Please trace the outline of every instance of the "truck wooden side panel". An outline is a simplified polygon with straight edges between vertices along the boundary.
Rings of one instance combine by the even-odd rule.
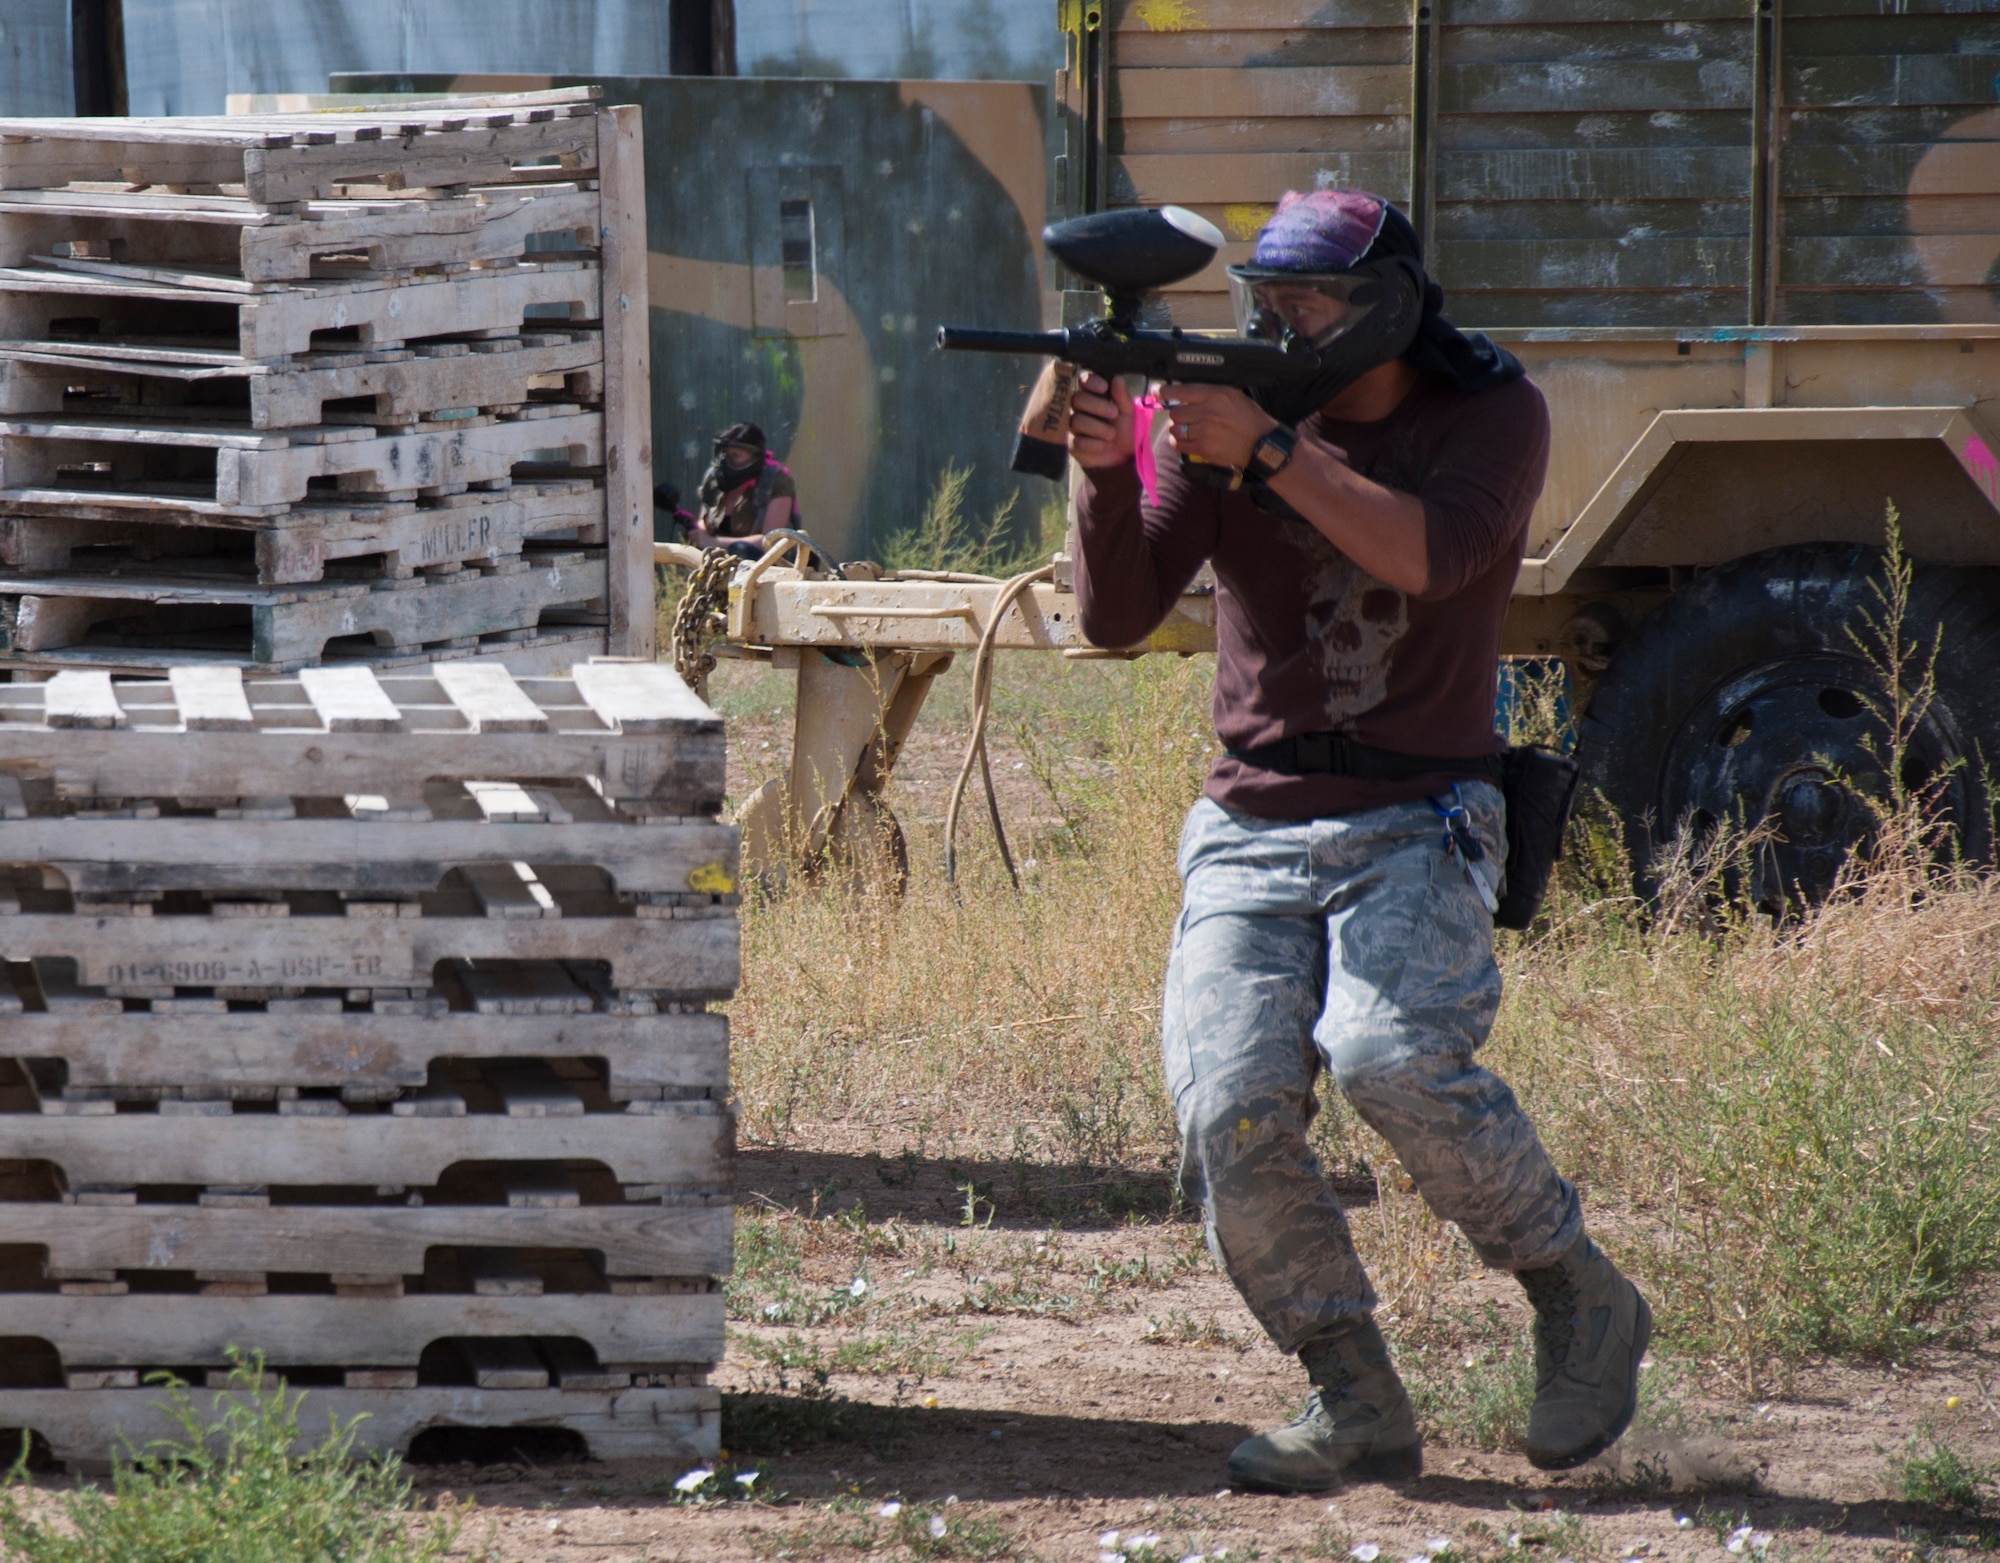
[[[1175,323],[1202,329],[1229,325],[1223,266],[1240,258],[1283,190],[1324,186],[1367,187],[1406,206],[1425,234],[1455,320],[1480,327],[1608,327],[1993,322],[2000,257],[2000,117],[1992,85],[2000,66],[2000,15],[1963,0],[1526,0],[1059,0],[1070,52],[1058,89],[1068,128],[1058,195],[1067,211],[1176,201],[1209,215],[1233,240],[1216,264],[1167,295]]]

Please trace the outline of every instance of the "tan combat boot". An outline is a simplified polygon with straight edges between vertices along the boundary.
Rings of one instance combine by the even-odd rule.
[[[1380,1331],[1370,1317],[1320,1337],[1301,1348],[1299,1355],[1315,1388],[1301,1414],[1288,1425],[1239,1443],[1227,1461],[1231,1485],[1262,1492],[1315,1493],[1330,1491],[1359,1480],[1385,1481],[1414,1478],[1422,1473],[1422,1446],[1414,1415]]]
[[[1537,1393],[1530,1415],[1526,1455],[1539,1469],[1558,1470],[1580,1465],[1606,1449],[1625,1432],[1636,1410],[1640,1365],[1650,1340],[1651,1312],[1636,1288],[1586,1235],[1553,1265],[1516,1273],[1535,1310]]]

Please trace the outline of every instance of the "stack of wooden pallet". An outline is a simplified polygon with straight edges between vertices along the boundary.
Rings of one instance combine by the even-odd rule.
[[[595,653],[652,654],[644,204],[636,108],[601,110],[580,90],[387,110],[214,119],[0,120],[0,664],[140,670],[205,659],[289,670],[319,661],[398,665],[499,651],[515,669],[547,670]]]
[[[569,1427],[596,1453],[700,1457],[716,1448],[719,1404],[705,1377],[724,1347],[719,1280],[730,1264],[732,1152],[725,1019],[707,1007],[732,992],[738,976],[734,828],[716,822],[724,769],[721,722],[665,667],[610,659],[519,680],[485,658],[383,676],[352,666],[246,680],[235,667],[175,666],[163,682],[77,669],[0,688],[0,1291],[0,1427],[33,1429],[59,1458],[91,1460],[163,1430],[150,1372],[218,1380],[238,1347],[311,1393],[306,1420],[365,1412],[363,1443],[402,1447],[427,1427]]]

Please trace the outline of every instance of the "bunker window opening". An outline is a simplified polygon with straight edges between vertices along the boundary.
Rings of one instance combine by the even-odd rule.
[[[780,204],[781,260],[784,298],[787,303],[811,303],[816,301],[816,268],[813,203],[808,199],[783,199]]]

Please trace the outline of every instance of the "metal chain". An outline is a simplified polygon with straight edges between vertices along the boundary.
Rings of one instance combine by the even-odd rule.
[[[708,698],[708,677],[717,664],[708,644],[725,632],[729,582],[741,561],[725,549],[708,549],[694,572],[675,613],[671,634],[673,668],[703,701]]]

